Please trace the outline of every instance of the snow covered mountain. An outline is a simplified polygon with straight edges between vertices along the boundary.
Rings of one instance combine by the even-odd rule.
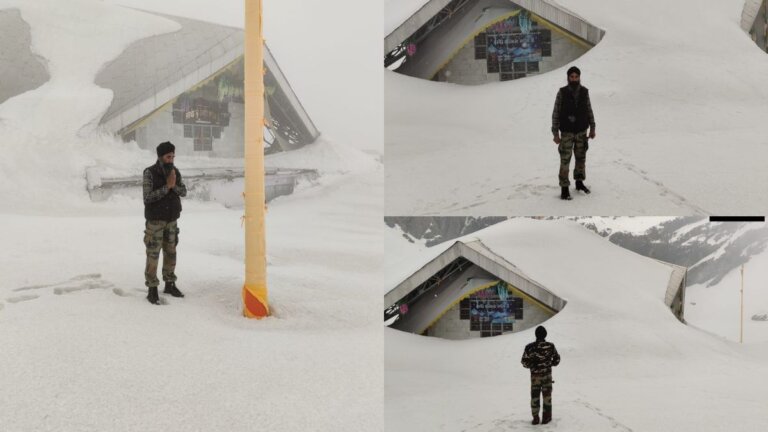
[[[762,223],[738,222],[720,222],[710,223],[707,218],[697,217],[682,217],[666,221],[640,232],[629,230],[619,224],[611,226],[610,222],[596,222],[597,218],[577,218],[578,222],[606,237],[612,242],[625,248],[646,256],[684,266],[689,267],[688,284],[717,285],[728,273],[763,252],[768,244],[768,226]]]
[[[720,282],[727,273],[747,262],[750,258],[763,252],[768,244],[768,225],[744,222],[730,223],[710,223],[706,217],[689,217],[571,217],[566,219],[574,220],[618,245],[643,255],[689,268],[688,283],[712,286]],[[385,221],[389,227],[398,227],[414,239],[424,240],[427,247],[462,236],[506,220],[506,217],[386,217]],[[545,219],[561,219],[549,217]]]

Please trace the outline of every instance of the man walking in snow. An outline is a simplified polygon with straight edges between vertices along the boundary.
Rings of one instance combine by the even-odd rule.
[[[552,117],[552,132],[554,136],[553,140],[558,146],[560,157],[559,184],[561,188],[561,199],[570,201],[571,197],[569,190],[569,173],[571,154],[575,155],[574,179],[576,183],[576,190],[580,190],[587,194],[591,192],[583,183],[586,177],[585,172],[586,153],[588,149],[587,135],[590,139],[595,139],[595,122],[588,90],[580,84],[580,70],[574,66],[567,70],[568,85],[559,89],[556,99]],[[589,135],[586,134],[589,127]]]
[[[161,248],[163,252],[162,276],[165,283],[164,292],[175,297],[184,297],[183,293],[175,286],[176,247],[178,243],[178,236],[179,230],[176,222],[182,209],[180,197],[186,196],[187,191],[179,171],[174,167],[175,147],[171,142],[163,142],[157,146],[157,154],[158,158],[155,164],[145,169],[143,173],[143,198],[145,209],[145,232],[144,241],[146,249],[145,284],[148,288],[148,301],[153,304],[159,304],[157,269]]]
[[[538,326],[535,331],[536,341],[529,344],[525,347],[521,362],[525,368],[530,369],[531,377],[531,406],[533,418],[532,424],[539,424],[540,394],[543,394],[543,416],[541,420],[542,425],[551,422],[552,404],[551,406],[552,380],[551,367],[559,365],[560,357],[553,343],[545,341],[547,333],[546,329],[542,326]]]

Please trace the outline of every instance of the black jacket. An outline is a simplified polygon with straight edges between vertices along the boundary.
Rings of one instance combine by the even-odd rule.
[[[590,127],[590,122],[591,106],[589,98],[589,90],[581,85],[576,93],[567,86],[559,89],[560,95],[559,129],[561,132],[576,133],[582,132]]]
[[[145,215],[145,220],[159,220],[170,222],[177,220],[180,216],[182,208],[180,196],[186,196],[186,188],[183,183],[181,175],[178,169],[173,168],[176,172],[176,188],[168,190],[167,186],[166,175],[163,165],[159,162],[145,169],[143,176]]]

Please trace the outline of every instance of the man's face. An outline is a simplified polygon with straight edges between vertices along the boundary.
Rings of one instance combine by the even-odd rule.
[[[568,77],[569,84],[572,83],[579,83],[580,81],[580,75],[579,75],[575,73],[571,73]]]
[[[175,154],[176,153],[172,152],[166,154],[161,157],[161,161],[163,164],[167,164],[172,163],[174,162]]]

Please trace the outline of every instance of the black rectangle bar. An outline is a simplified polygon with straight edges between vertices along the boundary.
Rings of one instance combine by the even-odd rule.
[[[765,222],[765,216],[710,216],[710,222]]]

